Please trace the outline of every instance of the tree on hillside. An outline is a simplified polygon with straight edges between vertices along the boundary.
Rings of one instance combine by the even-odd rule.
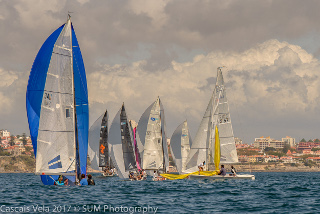
[[[24,132],[22,135],[22,140],[24,147],[27,143],[26,134]]]
[[[307,141],[303,138],[300,142],[305,142]]]
[[[269,152],[268,151],[268,155],[274,155],[279,157],[279,158],[283,156],[285,156],[285,154],[281,152],[273,151]]]
[[[272,147],[266,147],[264,150],[264,152],[275,151],[276,149]]]
[[[286,154],[290,148],[290,145],[286,143],[284,146],[284,149],[283,147],[282,152]]]
[[[12,147],[14,144],[14,136],[12,135],[11,134],[9,143]]]

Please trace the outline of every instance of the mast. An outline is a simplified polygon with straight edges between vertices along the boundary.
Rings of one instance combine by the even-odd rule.
[[[163,168],[163,172],[166,173],[165,158],[164,150],[164,146],[166,146],[166,142],[164,142],[163,135],[164,130],[162,128],[162,121],[163,123],[162,119],[162,115],[161,112],[164,110],[161,110],[160,97],[158,97],[159,100],[160,114],[161,131],[162,145],[163,164],[162,162]]]
[[[73,51],[72,36],[72,32],[71,17],[69,13],[68,12],[68,17],[67,24],[70,25],[70,35],[71,47],[70,51],[71,55],[71,67],[70,65],[72,72],[72,80],[73,98],[73,113],[74,118],[73,122],[74,132],[75,138],[74,136],[75,154],[76,159],[75,164],[75,168],[76,180],[80,178],[78,170],[78,167],[80,170],[79,163],[79,153],[78,136],[76,111],[75,91],[74,78],[73,59]]]
[[[212,99],[212,108],[210,111],[209,129],[210,133],[209,132],[209,137],[208,141],[209,141],[207,156],[207,170],[209,170],[209,163],[211,163],[213,159],[213,144],[215,137],[215,127],[217,126],[218,122],[218,116],[215,120],[214,115],[218,115],[219,117],[219,112],[216,113],[217,109],[218,110],[220,99],[222,92],[220,85],[218,85],[218,83],[219,69],[221,72],[221,67],[218,67],[217,70],[217,78],[213,96],[216,99]],[[219,92],[219,93],[217,96],[217,92]]]

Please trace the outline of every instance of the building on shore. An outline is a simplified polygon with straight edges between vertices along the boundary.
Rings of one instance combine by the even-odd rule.
[[[276,140],[269,137],[271,136],[265,137],[261,136],[263,137],[257,138],[255,138],[254,145],[255,148],[259,148],[259,149],[263,150],[267,147],[271,147],[277,149],[279,149],[284,148],[284,147],[286,144],[292,147],[295,145],[295,139],[288,136],[286,138],[282,138],[282,140]]]
[[[312,142],[299,142],[298,147],[297,145],[297,149],[298,151],[311,150],[313,148],[318,147],[319,149],[320,145],[320,142],[316,142],[310,141]]]
[[[0,135],[1,139],[3,137],[7,138],[6,139],[10,137],[10,132],[4,129],[2,130],[0,130]]]
[[[284,137],[286,138],[282,138],[282,140],[285,144],[286,143],[291,147],[295,147],[296,145],[295,140],[296,139],[288,136]]]

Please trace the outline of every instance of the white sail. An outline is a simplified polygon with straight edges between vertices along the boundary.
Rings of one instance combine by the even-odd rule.
[[[121,108],[117,113],[110,127],[109,134],[109,152],[112,162],[117,170],[118,176],[121,178],[128,178],[129,173],[125,171],[125,169],[123,157],[122,144],[121,139],[120,118]]]
[[[101,123],[103,116],[104,118],[104,112],[93,124],[90,128],[89,133],[89,137],[88,154],[90,161],[91,165],[90,165],[92,169],[97,170],[101,170],[101,168],[99,166],[99,145],[100,137]]]
[[[184,121],[183,123],[179,125],[173,134],[170,143],[171,153],[177,169],[180,173],[186,170],[186,164],[187,158],[189,154],[191,142],[191,139],[190,134],[188,128],[187,121]]]
[[[141,159],[141,166],[143,166],[143,160],[144,148],[146,136],[146,132],[149,120],[150,114],[150,112],[154,104],[151,104],[145,111],[140,118],[137,128],[136,139],[138,148]]]
[[[164,163],[163,164],[164,172],[168,172],[169,168],[169,156],[167,140],[166,131],[166,124],[165,119],[164,108],[161,101],[159,97],[158,97],[160,105],[160,115],[161,123],[162,141],[163,153],[164,157],[163,159]]]
[[[139,147],[140,154],[142,158],[141,162],[142,168],[146,170],[149,175],[151,171],[155,170],[159,170],[166,171],[168,168],[168,162],[169,162],[165,128],[165,119],[163,107],[159,97],[152,105],[147,108],[147,109],[141,117],[137,129],[137,141],[141,143],[143,148],[142,152]]]
[[[229,107],[225,89],[223,76],[222,73],[221,68],[218,68],[217,75],[216,91],[216,95],[217,97],[219,93],[220,94],[218,107],[218,114],[217,118],[218,122],[217,124],[219,132],[221,152],[221,163],[234,163],[238,162],[238,158],[235,143],[233,131],[230,114],[229,109]]]
[[[195,138],[192,145],[188,158],[187,163],[187,170],[184,172],[190,172],[198,170],[198,165],[204,161],[206,162],[207,166],[213,162],[214,146],[214,130],[215,126],[218,126],[220,138],[221,150],[221,163],[234,163],[238,161],[234,138],[229,109],[221,68],[218,68],[216,85],[212,96],[210,100],[206,111],[202,120],[199,128]],[[205,169],[208,170],[208,167]]]
[[[198,170],[198,165],[203,162],[207,161],[208,149],[208,139],[210,135],[210,132],[211,114],[213,102],[213,97],[211,97],[205,113],[199,127],[190,149],[190,151],[187,159],[186,170],[183,172],[190,173],[188,172],[193,172]]]
[[[41,108],[38,137],[36,165],[36,173],[41,174],[52,174],[64,172],[72,172],[76,170],[75,125],[73,77],[71,29],[71,22],[69,18],[60,34],[54,46],[47,74]]]

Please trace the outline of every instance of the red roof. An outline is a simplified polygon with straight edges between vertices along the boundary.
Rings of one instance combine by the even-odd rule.
[[[3,149],[14,149],[14,147],[12,146],[10,146],[8,147]]]
[[[320,160],[320,157],[309,157],[306,159],[313,159]]]

